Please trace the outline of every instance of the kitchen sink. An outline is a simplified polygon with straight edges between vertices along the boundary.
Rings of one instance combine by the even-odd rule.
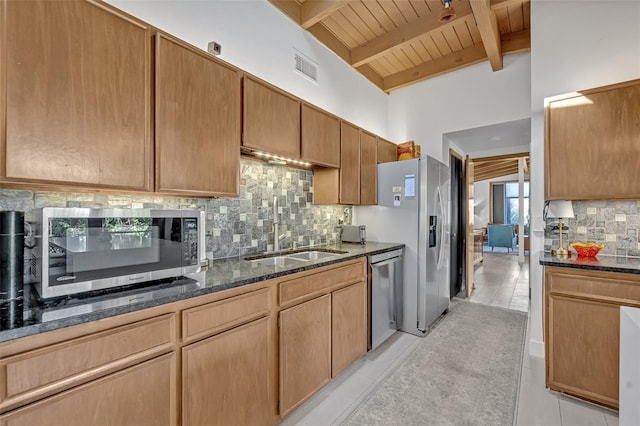
[[[307,260],[303,259],[293,258],[286,256],[279,255],[277,256],[263,258],[253,259],[249,261],[263,265],[270,266],[274,266],[287,267],[296,266],[304,264]]]
[[[311,250],[313,251],[306,251],[287,255],[288,258],[296,259],[309,260],[317,260],[335,256],[337,253],[321,251]]]
[[[287,267],[300,265],[307,261],[319,260],[335,256],[338,254],[344,254],[348,252],[329,249],[309,249],[307,250],[298,250],[290,253],[282,252],[261,254],[254,256],[246,257],[245,260],[263,265]]]

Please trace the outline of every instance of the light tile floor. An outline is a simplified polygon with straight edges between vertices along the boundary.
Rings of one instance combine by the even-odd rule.
[[[400,332],[395,334],[375,350],[367,354],[287,417],[281,424],[286,426],[299,425],[319,426],[339,425],[400,365],[404,362],[422,338]],[[618,413],[544,389],[544,359],[528,356],[528,334],[527,330],[515,426],[583,426],[587,425],[608,426],[618,426]],[[528,311],[528,284],[529,278],[528,263],[519,266],[516,255],[485,254],[485,259],[482,266],[477,266],[475,271],[476,287],[470,300],[474,302],[524,311]],[[425,418],[425,426],[429,424]]]
[[[474,290],[469,301],[483,304],[528,312],[529,294],[529,279],[528,256],[525,257],[525,264],[519,265],[517,256],[512,254],[497,254],[484,252],[483,261],[477,265],[474,274]]]

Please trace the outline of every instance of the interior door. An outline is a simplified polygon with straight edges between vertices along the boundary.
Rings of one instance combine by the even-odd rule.
[[[458,157],[457,153],[451,152],[450,159],[450,171],[451,175],[450,180],[451,184],[450,207],[451,216],[450,221],[451,238],[450,253],[450,298],[456,296],[462,288],[465,252],[464,241],[464,229],[465,231],[464,211],[465,201],[463,187],[464,179],[462,167],[463,163],[462,157]]]
[[[470,297],[474,284],[473,280],[474,278],[474,227],[474,164],[470,157],[467,154],[465,161],[465,175],[466,197],[466,204],[467,208],[466,217],[466,243],[465,274],[466,298]]]

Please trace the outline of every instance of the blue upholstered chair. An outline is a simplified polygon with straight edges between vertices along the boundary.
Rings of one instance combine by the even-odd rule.
[[[515,246],[515,233],[513,225],[488,225],[488,246],[491,246],[493,252],[494,247],[504,247],[508,249],[513,249]]]

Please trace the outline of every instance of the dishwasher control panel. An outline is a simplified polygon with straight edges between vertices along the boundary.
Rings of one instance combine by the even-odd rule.
[[[374,255],[372,255],[368,257],[369,263],[376,263],[384,261],[393,258],[397,257],[402,256],[403,252],[403,249],[397,249],[390,251],[381,253]]]

